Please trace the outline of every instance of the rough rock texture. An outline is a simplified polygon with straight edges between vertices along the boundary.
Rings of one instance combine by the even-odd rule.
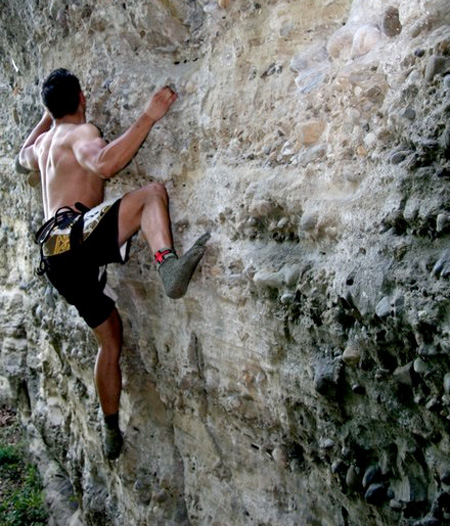
[[[447,0],[266,0],[167,0],[110,2],[106,0],[3,0],[0,12],[1,174],[0,335],[2,396],[18,405],[44,476],[55,525],[172,525],[235,526],[437,525],[450,523],[450,284],[450,12]],[[145,243],[137,238],[129,265],[110,269],[110,279],[120,296],[119,306],[125,324],[124,373],[121,424],[125,432],[125,452],[116,463],[107,463],[101,453],[99,409],[91,377],[96,350],[94,339],[74,312],[33,271],[38,255],[30,236],[42,220],[37,180],[14,172],[14,158],[24,137],[40,117],[38,85],[50,70],[63,65],[78,73],[90,101],[89,115],[111,139],[127,127],[155,88],[173,83],[181,96],[167,117],[157,126],[133,163],[108,185],[108,196],[157,180],[165,182],[170,194],[177,248],[184,249],[205,229],[213,231],[209,250],[185,298],[176,302],[165,298]]]

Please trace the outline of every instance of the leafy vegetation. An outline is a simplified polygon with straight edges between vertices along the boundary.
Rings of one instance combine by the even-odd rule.
[[[0,526],[42,526],[47,525],[48,517],[45,504],[41,481],[36,467],[29,462],[18,424],[13,412],[2,409],[0,413]]]

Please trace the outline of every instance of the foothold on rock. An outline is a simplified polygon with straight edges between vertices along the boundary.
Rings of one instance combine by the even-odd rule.
[[[413,523],[413,526],[442,526],[443,523],[438,519],[434,517],[427,517]]]
[[[325,360],[317,365],[314,378],[314,389],[320,394],[328,398],[334,398],[337,393],[340,374],[340,364],[330,360]]]
[[[376,307],[375,310],[377,316],[382,319],[387,317],[391,314],[392,310],[390,299],[387,297],[383,297],[379,302]]]
[[[392,165],[397,165],[403,162],[412,152],[407,150],[403,150],[403,151],[394,151],[390,157],[390,161]]]
[[[373,465],[375,466],[370,466],[365,472],[363,478],[362,484],[364,489],[368,488],[370,485],[379,482],[381,479],[381,471],[379,467],[380,466]]]
[[[281,467],[285,467],[288,463],[288,456],[284,448],[279,446],[274,448],[272,452],[272,456],[275,462]]]
[[[429,364],[422,359],[421,358],[417,358],[414,362],[413,367],[415,372],[419,374],[425,374],[431,371],[431,368]]]
[[[346,463],[341,459],[337,459],[332,463],[331,470],[333,474],[342,474],[346,471],[347,467]]]
[[[439,355],[440,354],[440,350],[438,346],[432,343],[422,343],[419,347],[418,352],[419,356],[428,357],[435,357]]]
[[[362,395],[366,393],[364,386],[363,386],[360,384],[353,384],[351,390],[352,388],[353,393],[360,395]]]
[[[365,500],[370,504],[377,506],[381,505],[386,500],[387,494],[386,488],[383,484],[377,483],[375,484],[371,484],[368,488],[365,494]]]
[[[386,9],[383,19],[382,28],[384,33],[389,37],[394,37],[400,34],[402,30],[402,25],[400,21],[399,14],[399,10],[396,8],[391,6]]]
[[[355,346],[349,345],[344,351],[343,356],[342,354],[342,359],[346,365],[352,367],[356,367],[359,365],[361,358],[361,353],[360,349]]]
[[[349,53],[352,46],[355,31],[356,30],[352,28],[347,26],[343,26],[336,31],[330,38],[327,44],[327,51],[330,56],[334,59],[342,58],[345,59]]]
[[[313,213],[306,213],[302,216],[300,224],[300,229],[306,231],[311,231],[315,229],[318,222],[318,218],[317,214]]]
[[[450,485],[450,468],[443,472],[440,478],[442,483],[448,485]]]
[[[436,231],[437,233],[441,233],[446,230],[450,223],[450,216],[446,213],[442,213],[437,216],[436,221]]]
[[[408,387],[413,387],[413,361],[403,366],[396,368],[393,373],[393,377],[401,384]]]
[[[402,503],[398,501],[395,499],[391,499],[389,503],[390,508],[396,511],[401,511],[403,507]]]
[[[319,441],[319,447],[322,449],[330,449],[334,447],[335,446],[335,442],[332,439],[328,438],[324,438]]]
[[[439,145],[446,159],[450,159],[450,126],[447,126],[443,131],[440,137],[439,141]]]
[[[284,275],[281,271],[275,272],[268,270],[259,270],[254,276],[253,281],[256,286],[263,288],[272,288],[277,289],[281,288],[284,282]]]
[[[348,488],[352,491],[357,491],[359,488],[360,484],[360,480],[356,469],[354,466],[350,466],[347,472],[345,480]]]
[[[414,109],[410,107],[408,107],[403,111],[402,115],[407,119],[412,121],[415,120],[416,116],[416,113]]]
[[[355,34],[353,39],[353,43],[351,51],[351,57],[359,57],[365,55],[375,47],[378,43],[381,37],[380,32],[375,26],[366,25],[358,29]]]
[[[450,373],[447,373],[444,377],[444,390],[447,395],[450,395]]]
[[[441,405],[438,399],[434,397],[432,397],[425,405],[426,409],[430,411],[434,411],[435,412],[440,410],[441,409]]]
[[[443,252],[441,256],[434,266],[432,270],[432,275],[438,278],[446,278],[450,276],[450,251],[449,250]]]
[[[446,57],[433,55],[429,60],[426,67],[425,74],[425,79],[428,83],[432,81],[436,75],[444,73],[448,73],[450,69],[450,60]]]

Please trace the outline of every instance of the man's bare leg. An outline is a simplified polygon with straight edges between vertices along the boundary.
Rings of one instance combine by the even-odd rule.
[[[108,319],[93,330],[95,336],[99,345],[99,349],[95,367],[95,382],[100,403],[105,419],[105,425],[104,429],[105,439],[105,452],[107,457],[112,460],[118,457],[122,448],[123,440],[119,427],[118,416],[120,397],[122,385],[121,373],[119,361],[122,344],[122,324],[116,308]]]
[[[123,197],[119,211],[119,243],[122,244],[141,227],[153,253],[168,252],[159,263],[158,269],[167,295],[174,299],[182,297],[186,292],[193,273],[204,253],[206,243],[210,237],[209,233],[202,235],[182,257],[178,259],[173,249],[173,243],[168,204],[168,197],[164,185],[157,183],[153,183],[141,189],[128,193]]]

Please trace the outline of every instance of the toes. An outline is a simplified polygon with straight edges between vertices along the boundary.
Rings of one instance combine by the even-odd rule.
[[[204,246],[210,238],[211,236],[212,235],[208,232],[207,232],[201,236],[195,243],[195,246]]]

